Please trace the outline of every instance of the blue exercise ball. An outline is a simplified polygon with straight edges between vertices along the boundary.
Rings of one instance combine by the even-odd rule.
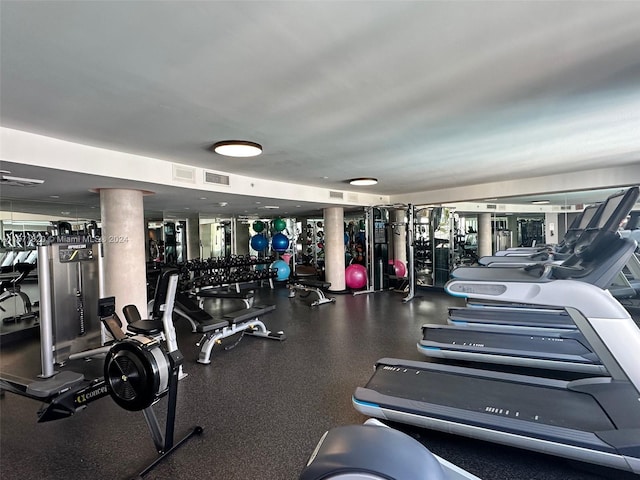
[[[272,238],[272,246],[274,251],[281,252],[286,250],[289,246],[289,240],[286,235],[280,233],[276,233]]]
[[[281,260],[277,260],[271,264],[271,268],[277,270],[276,280],[281,281],[288,280],[290,273],[290,267],[285,261]]]
[[[268,245],[268,241],[266,237],[264,235],[260,234],[255,234],[251,239],[250,244],[252,249],[260,252],[266,249]]]

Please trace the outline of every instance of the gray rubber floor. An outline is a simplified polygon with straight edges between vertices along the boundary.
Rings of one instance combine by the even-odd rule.
[[[423,291],[411,303],[401,303],[402,294],[387,292],[365,295],[335,295],[337,302],[312,308],[301,298],[290,299],[286,288],[257,290],[256,303],[277,304],[277,310],[263,319],[271,330],[284,330],[288,340],[281,342],[245,337],[235,348],[225,351],[222,345],[215,348],[211,365],[196,364],[199,336],[190,332],[186,321],[177,321],[180,349],[184,353],[187,378],[180,382],[176,432],[176,439],[196,424],[204,427],[204,433],[191,439],[145,478],[154,479],[296,479],[323,432],[334,426],[363,423],[366,419],[352,408],[351,396],[357,386],[363,386],[372,374],[374,362],[384,356],[425,361],[415,348],[424,322],[445,322],[447,307],[461,302],[439,291]],[[31,478],[44,479],[131,479],[157,455],[141,413],[122,410],[109,398],[102,399],[71,418],[43,424],[35,423],[39,402],[8,393],[0,400],[0,477],[4,480]],[[538,479],[591,480],[606,478],[632,478],[619,472],[507,447],[429,431],[397,426],[420,440],[434,452],[486,480]],[[39,370],[38,348],[32,341],[2,347],[1,370],[23,375]],[[222,306],[214,302],[206,306],[210,311],[239,309],[242,305],[228,301]],[[165,398],[157,406],[160,418],[164,418]]]

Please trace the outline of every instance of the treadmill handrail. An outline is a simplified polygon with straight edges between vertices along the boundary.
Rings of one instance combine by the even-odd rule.
[[[614,380],[631,381],[640,396],[640,364],[637,359],[637,353],[640,349],[640,330],[629,315],[627,322],[612,318],[587,318],[578,309],[567,308],[568,312],[599,358],[611,376]]]
[[[483,281],[451,279],[445,286],[445,290],[452,296],[485,300],[496,300],[507,303],[523,303],[561,308],[572,307],[580,311],[587,317],[614,318],[630,318],[625,308],[607,291],[586,283],[569,279],[543,283],[523,282],[493,281],[489,280]]]

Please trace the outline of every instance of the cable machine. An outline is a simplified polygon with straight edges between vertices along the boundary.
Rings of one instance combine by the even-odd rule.
[[[408,204],[370,206],[365,211],[365,225],[367,284],[365,290],[355,291],[354,295],[371,293],[392,289],[391,284],[392,277],[396,277],[395,265],[390,265],[390,258],[395,264],[394,242],[396,242],[397,230],[401,227],[405,227],[405,236],[404,241],[406,256],[405,280],[400,282],[401,288],[398,289],[404,291],[406,285],[407,295],[403,298],[403,302],[407,302],[413,299],[415,295],[414,248],[413,232],[415,217],[415,206]],[[400,221],[391,221],[390,210],[403,210],[406,216]]]
[[[82,241],[83,237],[77,237],[79,241],[72,243],[56,243],[38,247],[40,296],[41,302],[49,301],[52,318],[50,322],[51,330],[41,341],[43,346],[42,359],[42,377],[47,378],[53,375],[54,364],[64,364],[73,354],[102,346],[104,342],[104,334],[99,319],[95,318],[92,307],[98,304],[100,296],[100,243],[94,240]],[[43,315],[47,314],[41,308]]]

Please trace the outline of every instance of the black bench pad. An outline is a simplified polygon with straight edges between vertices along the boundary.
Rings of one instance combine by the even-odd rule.
[[[195,294],[197,297],[208,298],[216,298],[239,299],[243,299],[247,300],[254,297],[254,291],[252,290],[238,292],[232,291],[224,291],[212,289],[208,289],[204,290],[201,290]]]
[[[233,324],[240,323],[257,317],[268,313],[276,309],[276,305],[258,305],[250,308],[236,311],[225,314],[223,318],[227,320]]]
[[[295,283],[300,285],[312,287],[317,288],[327,288],[331,286],[331,283],[318,280],[308,279],[300,279],[295,282]]]
[[[219,330],[225,327],[229,326],[229,321],[222,319],[209,318],[211,319],[198,323],[195,330],[199,333],[207,333],[207,332]]]
[[[211,315],[210,315],[205,311],[200,308],[189,296],[183,293],[177,293],[175,299],[175,307],[179,309],[186,315],[187,315],[196,322],[204,323],[211,319]]]
[[[209,318],[209,320],[198,323],[196,330],[199,333],[205,333],[222,329],[232,324],[242,323],[242,322],[253,319],[259,316],[269,313],[275,309],[276,305],[261,305],[224,314],[222,318]]]

